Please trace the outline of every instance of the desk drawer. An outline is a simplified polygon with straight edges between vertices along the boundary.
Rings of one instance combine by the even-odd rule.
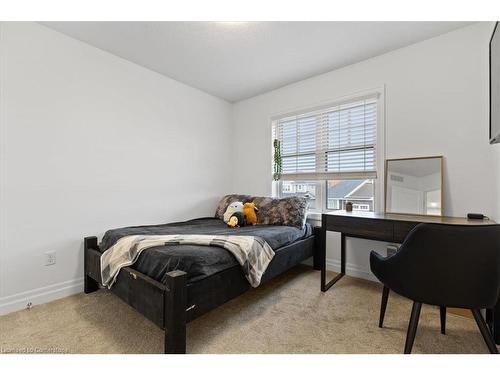
[[[327,231],[334,231],[341,232],[349,236],[351,236],[393,242],[394,228],[393,222],[380,220],[355,217],[343,217],[332,215],[325,215],[327,220],[326,227]]]
[[[419,224],[418,222],[407,222],[398,221],[394,222],[394,242],[401,243],[403,242],[407,235],[413,228]]]

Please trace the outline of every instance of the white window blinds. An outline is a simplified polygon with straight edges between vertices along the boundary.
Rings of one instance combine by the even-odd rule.
[[[289,180],[331,179],[354,178],[376,178],[376,145],[377,123],[377,95],[306,113],[280,118],[273,121],[273,138],[281,141],[282,169],[282,179]]]

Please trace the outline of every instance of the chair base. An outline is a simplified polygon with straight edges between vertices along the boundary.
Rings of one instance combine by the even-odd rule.
[[[388,287],[384,286],[383,289],[382,296],[380,313],[379,320],[379,327],[382,328],[383,326],[384,319],[387,305],[390,289]]]
[[[479,309],[471,309],[472,313],[485,342],[491,354],[499,354],[498,350],[493,338],[491,332],[486,323]]]
[[[404,350],[404,354],[409,354],[411,353],[417,330],[422,304],[413,300],[413,304],[408,327]],[[483,317],[479,309],[471,309],[473,316],[490,353],[495,354],[500,353],[492,335],[492,331]],[[382,328],[384,320],[390,289],[384,286],[382,295],[380,315],[379,318],[379,327]],[[445,334],[446,328],[446,306],[440,306],[440,312],[441,334]]]
[[[404,354],[409,354],[411,353],[415,337],[418,325],[422,303],[418,302],[414,302],[411,313],[410,320],[408,327],[407,334],[404,351]]]
[[[383,289],[382,295],[380,312],[379,321],[379,327],[383,329],[383,324],[390,291],[389,287],[384,286]],[[440,306],[440,316],[441,330],[441,334],[445,334],[446,328],[446,312],[447,310],[445,306]]]

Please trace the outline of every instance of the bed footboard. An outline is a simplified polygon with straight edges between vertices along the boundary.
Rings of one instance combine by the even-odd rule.
[[[164,303],[165,340],[164,341],[164,353],[169,354],[182,354],[186,353],[186,325],[187,321],[186,317],[187,301],[187,273],[177,270],[167,273],[167,279]]]
[[[167,274],[167,281],[165,285],[129,267],[124,267],[120,271],[111,291],[132,307],[149,319],[165,331],[164,353],[173,354],[186,354],[187,292],[187,274],[182,271],[172,271]],[[84,242],[84,292],[88,294],[98,290],[101,283],[100,260],[101,253],[99,250],[97,237],[85,237]]]

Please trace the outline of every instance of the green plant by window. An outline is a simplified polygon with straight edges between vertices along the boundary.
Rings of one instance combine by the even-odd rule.
[[[280,180],[282,172],[282,166],[281,147],[281,143],[278,139],[274,139],[273,143],[274,147],[274,168],[273,179],[276,181]]]

